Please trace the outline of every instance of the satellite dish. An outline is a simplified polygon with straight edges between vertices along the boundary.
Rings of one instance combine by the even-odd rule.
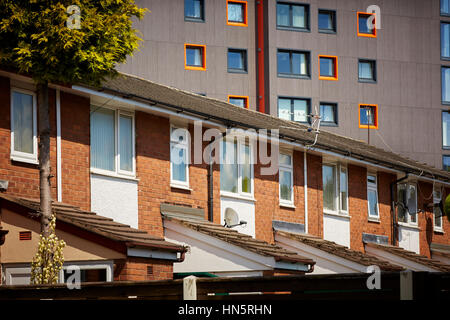
[[[234,209],[230,208],[227,208],[225,211],[225,215],[224,219],[225,223],[225,226],[230,227],[237,225],[239,225],[239,217],[237,213]]]

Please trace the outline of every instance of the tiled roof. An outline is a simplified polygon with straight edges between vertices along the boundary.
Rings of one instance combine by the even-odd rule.
[[[62,203],[57,202],[53,202],[53,211],[56,215],[57,223],[61,221],[98,235],[102,236],[108,239],[122,243],[130,247],[134,246],[145,247],[169,251],[184,252],[185,248],[181,246],[168,242],[161,238],[155,237],[150,235],[144,231],[136,229],[124,224],[116,222],[113,219],[101,216],[93,212],[84,211],[77,207]],[[15,197],[5,194],[0,194],[0,201],[2,199],[26,208],[32,211],[31,214],[39,215],[39,200],[27,199],[28,198]]]
[[[408,251],[402,248],[389,245],[384,245],[372,243],[365,243],[365,246],[367,246],[382,250],[386,252],[397,256],[411,261],[428,267],[442,272],[450,272],[450,265],[448,265],[436,260],[430,259],[428,257],[417,254],[414,252]]]
[[[312,236],[308,235],[296,234],[288,232],[282,231],[276,231],[276,234],[297,241],[325,252],[365,266],[378,265],[382,271],[400,271],[404,270],[404,268],[379,259],[373,256],[354,250],[350,249],[346,247],[327,240]]]
[[[126,98],[164,107],[178,112],[182,112],[205,119],[226,123],[232,126],[240,126],[244,128],[263,129],[279,129],[280,136],[290,140],[294,140],[304,144],[312,144],[316,135],[307,131],[307,126],[291,121],[284,120],[273,116],[233,105],[223,101],[202,96],[192,93],[156,83],[130,75],[121,74],[117,77],[104,82],[101,88],[84,87],[111,93]],[[364,142],[321,130],[317,140],[316,147],[343,155],[366,161],[374,164],[381,165],[400,171],[439,179],[445,181],[450,181],[450,173],[379,148],[370,145]]]
[[[164,219],[176,222],[183,226],[218,239],[252,252],[256,253],[263,256],[271,256],[277,261],[283,261],[308,264],[312,266],[316,263],[311,259],[300,256],[293,252],[284,249],[279,246],[273,245],[261,240],[257,240],[250,236],[237,231],[205,220],[185,219],[177,215],[163,214]]]

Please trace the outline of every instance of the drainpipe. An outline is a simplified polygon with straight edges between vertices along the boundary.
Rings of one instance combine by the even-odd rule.
[[[391,242],[393,246],[397,246],[396,245],[398,230],[397,217],[395,211],[395,199],[394,186],[395,186],[399,183],[407,179],[409,175],[407,172],[406,175],[403,177],[395,181],[390,184],[391,205],[392,226],[392,238]]]
[[[208,221],[213,222],[213,163],[211,153],[209,156],[208,172],[207,176],[208,182]]]
[[[304,196],[305,216],[304,220],[305,226],[305,233],[308,234],[308,193],[307,172],[307,154],[305,149],[304,156]]]
[[[264,0],[257,0],[256,3],[256,10],[257,24],[256,22],[257,30],[256,29],[257,37],[257,75],[258,91],[257,89],[259,112],[265,113],[265,81],[264,50],[265,43],[264,42]]]
[[[60,90],[56,88],[56,123],[57,135],[56,139],[57,157],[57,200],[58,202],[62,202],[62,180],[61,155],[61,109]]]

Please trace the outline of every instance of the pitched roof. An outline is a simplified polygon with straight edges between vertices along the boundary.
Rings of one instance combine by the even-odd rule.
[[[112,219],[95,214],[97,213],[82,210],[74,206],[57,202],[53,202],[53,213],[56,214],[57,223],[61,221],[106,238],[123,244],[130,248],[135,246],[158,249],[168,251],[182,252],[186,249],[183,247],[166,241],[162,238],[155,237],[150,235],[144,231],[136,229],[124,224],[116,222]],[[0,193],[0,200],[5,200],[31,210],[31,214],[38,218],[40,204],[39,200],[28,199],[20,197],[16,197]]]
[[[384,245],[372,243],[365,243],[365,246],[367,246],[382,250],[386,252],[397,256],[411,261],[428,267],[442,272],[450,272],[450,265],[448,265],[436,260],[430,259],[428,257],[417,254],[414,252],[409,251],[399,247],[395,247],[390,245]]]
[[[375,265],[379,266],[382,271],[400,271],[404,270],[404,268],[390,263],[373,256],[354,250],[348,248],[331,241],[326,240],[313,236],[309,235],[305,235],[283,231],[275,231],[278,235],[286,237],[293,240],[298,241],[304,244],[315,248],[325,252],[342,258],[362,265],[367,266]]]
[[[315,135],[307,130],[307,126],[291,121],[285,120],[259,112],[236,106],[221,100],[206,97],[160,84],[133,76],[120,73],[118,77],[105,81],[100,88],[85,87],[106,92],[126,98],[151,104],[156,104],[163,107],[197,116],[202,119],[206,119],[237,127],[259,129],[279,129],[280,137],[308,145],[314,142]],[[315,147],[325,150],[329,150],[335,153],[351,157],[404,172],[435,178],[445,181],[450,181],[450,173],[379,148],[370,145],[364,142],[321,130]]]
[[[205,220],[186,218],[184,218],[179,215],[173,215],[166,213],[162,213],[164,219],[178,223],[183,226],[218,239],[252,252],[256,253],[263,256],[269,256],[275,258],[276,261],[283,261],[313,265],[316,263],[311,259],[300,256],[294,252],[286,250],[279,246],[260,240],[255,239],[250,236],[237,231]]]

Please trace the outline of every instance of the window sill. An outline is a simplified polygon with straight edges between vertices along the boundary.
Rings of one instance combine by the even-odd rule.
[[[201,18],[187,17],[185,17],[184,20],[186,22],[190,22],[205,23],[205,19]]]
[[[328,29],[319,29],[318,32],[324,34],[336,35],[338,33],[334,30]]]
[[[436,233],[441,234],[445,234],[444,230],[442,229],[434,229],[433,232]]]
[[[341,214],[337,212],[323,211],[324,214],[327,215],[339,217],[349,219],[351,218],[351,216],[347,214]]]
[[[170,185],[171,188],[184,190],[189,191],[193,191],[190,187],[186,185],[183,185],[172,183]]]
[[[277,26],[276,29],[279,30],[287,31],[304,32],[311,33],[311,30],[308,28],[300,28],[284,26]]]
[[[311,80],[311,76],[307,75],[299,75],[291,74],[279,73],[276,75],[280,78],[295,79]]]
[[[134,176],[130,176],[119,174],[112,172],[106,172],[101,170],[93,169],[91,167],[90,172],[92,174],[99,175],[103,176],[116,178],[120,179],[133,181],[137,182],[140,180]]]
[[[284,203],[280,202],[279,205],[281,207],[292,209],[296,209],[296,206],[292,203]]]
[[[230,198],[241,200],[256,202],[256,199],[252,196],[246,196],[241,194],[237,194],[226,192],[221,191],[220,194],[221,197]]]
[[[376,223],[380,224],[378,223],[382,223],[381,222],[379,218],[368,218],[368,222]]]
[[[377,81],[372,79],[373,80],[369,79],[364,79],[358,78],[358,82],[360,83],[369,84],[377,84]]]
[[[228,73],[239,74],[248,74],[248,71],[243,69],[242,70],[240,69],[228,69],[227,71]]]
[[[398,225],[405,228],[412,229],[420,231],[420,227],[419,229],[418,225],[414,225],[406,223],[400,222],[398,222]]]
[[[15,155],[11,155],[10,158],[13,161],[25,163],[29,164],[38,165],[39,163],[39,161],[37,159],[27,158],[20,156]]]

